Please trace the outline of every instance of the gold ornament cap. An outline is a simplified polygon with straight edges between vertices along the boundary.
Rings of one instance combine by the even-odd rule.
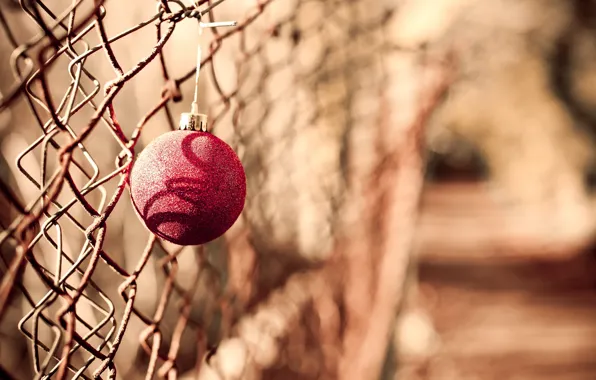
[[[180,118],[179,129],[181,130],[202,131],[207,132],[207,115],[199,113],[189,112],[191,113],[182,113]]]

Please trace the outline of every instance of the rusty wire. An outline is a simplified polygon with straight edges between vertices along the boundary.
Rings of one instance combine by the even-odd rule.
[[[177,281],[179,249],[171,249],[151,234],[133,270],[126,270],[107,248],[108,222],[126,190],[129,169],[144,127],[157,115],[163,112],[171,130],[176,127],[171,104],[182,99],[181,86],[194,77],[194,66],[178,76],[172,76],[164,49],[178,24],[203,17],[215,22],[217,6],[223,1],[201,0],[194,8],[176,0],[158,0],[155,14],[140,24],[109,34],[104,21],[110,16],[102,0],[75,0],[65,9],[53,10],[42,0],[20,1],[22,8],[38,26],[39,34],[23,42],[16,36],[4,9],[0,8],[0,23],[13,51],[10,60],[14,83],[0,98],[0,112],[8,110],[23,99],[40,130],[33,142],[15,158],[19,172],[38,189],[37,196],[26,205],[3,180],[0,190],[14,211],[15,217],[1,225],[0,248],[9,247],[10,255],[1,252],[0,318],[18,292],[24,299],[28,309],[17,327],[30,340],[33,371],[36,378],[116,378],[117,368],[114,361],[132,319],[138,319],[145,326],[139,335],[139,348],[145,356],[144,378],[175,378],[180,370],[177,361],[183,336],[191,325],[197,347],[196,357],[202,358],[211,347],[207,326],[217,317],[207,312],[206,319],[193,318],[191,308],[203,269],[209,266],[204,247],[197,248],[194,252],[201,269],[182,287]],[[209,108],[211,130],[226,117],[232,121],[234,147],[242,146],[256,134],[274,102],[263,89],[263,79],[284,67],[293,66],[296,47],[307,35],[296,27],[296,14],[290,12],[266,30],[257,43],[249,44],[245,32],[266,10],[274,0],[257,0],[251,11],[232,29],[211,28],[209,51],[203,56],[201,70],[206,70],[217,96]],[[159,62],[164,87],[160,96],[153,94],[156,103],[140,120],[128,135],[120,125],[114,101],[127,84],[153,61]],[[112,47],[114,43],[149,27],[156,29],[154,48],[130,70],[124,69]],[[238,84],[233,91],[223,90],[213,61],[226,39],[238,36],[240,58],[235,64]],[[155,310],[150,314],[135,304],[140,291],[137,282],[153,256],[158,258],[157,267],[164,280],[160,285]],[[248,295],[224,290],[216,302],[220,320],[220,336],[227,336],[236,317],[233,309],[255,303]],[[114,156],[114,166],[107,171],[92,153],[93,135],[105,128],[119,150]],[[271,64],[266,57],[267,43],[278,36],[283,25],[291,29],[292,49],[285,59]],[[86,64],[91,58],[103,54],[111,67],[113,79],[102,83]],[[380,30],[393,13],[389,11],[355,27],[342,19],[352,34]],[[42,297],[32,295],[22,276],[26,270],[33,271],[47,291]],[[59,87],[49,78],[49,69],[65,64],[71,81]],[[112,292],[99,285],[95,279],[98,272],[108,272],[119,279],[117,290]],[[314,79],[307,72],[300,79],[323,83],[331,75],[348,76],[339,69],[331,67]],[[287,139],[296,133],[300,109],[294,107],[288,111]],[[257,61],[261,66],[256,87],[244,88],[253,73],[245,67],[248,61]],[[344,98],[321,106],[307,117],[314,121],[325,112],[343,106]],[[261,103],[263,112],[248,123],[241,118],[253,103]],[[76,255],[65,254],[65,246],[75,235],[84,242]],[[40,155],[40,173],[34,173],[23,163],[37,151]],[[162,323],[169,309],[174,309],[174,331],[165,331]],[[86,307],[92,309],[101,317],[92,325],[79,312]],[[368,90],[381,97],[385,78],[384,72]],[[356,115],[345,124],[352,125],[368,115]],[[320,0],[330,10],[339,2]],[[86,112],[90,113],[83,123],[73,120]],[[76,183],[74,172],[85,177],[85,183]],[[87,42],[93,30],[100,43]],[[51,339],[40,336],[42,328],[52,333]],[[322,54],[321,61],[334,52],[327,48]],[[54,251],[47,250],[35,252],[44,243]],[[394,49],[389,42],[383,41],[382,49]],[[84,210],[85,218],[76,215],[75,208]],[[308,2],[295,1],[294,8]],[[254,257],[244,259],[254,266]],[[118,375],[128,379],[128,374],[119,371]],[[251,161],[261,160],[258,152]],[[214,283],[224,282],[215,275]],[[245,162],[248,173],[252,162]],[[57,163],[49,160],[55,154]],[[247,288],[254,285],[247,280]]]
[[[8,187],[3,186],[2,191],[21,213],[0,235],[0,244],[14,243],[16,253],[10,263],[2,256],[6,268],[0,288],[0,313],[4,312],[14,288],[18,288],[32,307],[19,324],[19,329],[32,341],[34,370],[38,378],[65,378],[70,371],[73,378],[89,378],[88,369],[93,362],[101,363],[92,375],[99,378],[106,370],[113,379],[117,373],[113,360],[132,313],[148,325],[141,337],[141,345],[151,357],[146,378],[152,378],[156,366],[161,338],[158,326],[173,290],[181,294],[180,316],[174,339],[179,338],[188,320],[188,309],[192,294],[174,285],[176,270],[176,256],[173,252],[161,263],[167,279],[158,308],[151,318],[135,309],[136,279],[146,264],[156,241],[152,235],[134,272],[129,273],[114,261],[103,247],[106,234],[106,222],[125,190],[134,148],[143,127],[156,113],[165,109],[172,129],[174,122],[167,102],[180,99],[179,86],[193,76],[193,68],[180,78],[171,79],[161,50],[172,34],[177,23],[189,18],[213,17],[213,10],[221,1],[214,2],[203,0],[197,4],[201,12],[178,1],[160,1],[154,17],[108,38],[103,22],[107,13],[101,0],[81,18],[78,14],[87,1],[76,1],[59,16],[41,1],[21,2],[22,9],[39,25],[40,33],[29,41],[19,44],[2,10],[0,10],[0,22],[14,49],[11,66],[16,82],[0,101],[0,110],[6,109],[23,96],[40,126],[42,134],[16,159],[19,170],[40,190],[38,199],[28,205],[22,205]],[[118,123],[112,101],[124,85],[156,57],[160,59],[165,85],[160,102],[143,117],[130,137],[126,136]],[[149,55],[126,73],[119,64],[110,44],[150,25],[157,27],[157,42]],[[107,127],[122,150],[111,173],[101,176],[98,165],[86,149],[87,138],[99,124]],[[114,303],[90,278],[101,261],[125,279],[118,289],[126,304],[119,324],[114,316]],[[70,61],[68,68],[72,80],[58,105],[54,102],[52,86],[45,73],[64,55]],[[83,64],[91,55],[104,52],[117,77],[103,88],[104,98],[100,100],[101,85]],[[66,217],[85,236],[86,241],[77,260],[73,261],[62,251],[63,235],[61,224]],[[18,278],[26,261],[50,290],[36,302]],[[210,52],[203,60],[203,64],[209,63],[224,39],[244,29],[263,11],[270,1],[262,1],[255,12],[225,34],[215,33]],[[45,268],[32,252],[32,248],[44,237],[56,250],[56,268]],[[22,159],[40,146],[43,152],[42,173],[37,179],[22,166]],[[105,316],[98,325],[92,326],[77,315],[76,306],[84,301]],[[85,107],[95,111],[84,128],[77,132],[69,125],[70,118]],[[163,377],[175,371],[176,345],[172,345],[159,370]],[[75,204],[81,205],[95,220],[87,227],[69,212]],[[52,148],[58,151],[60,166],[48,177],[46,161],[47,151]],[[39,324],[45,324],[53,329],[54,337],[50,345],[38,337]],[[70,174],[74,167],[80,170],[89,181],[82,186],[76,186]],[[71,363],[71,356],[81,348],[88,352],[88,359],[76,366]],[[99,207],[95,208],[84,197],[94,190],[102,193]],[[119,176],[116,192],[109,198],[103,184]],[[58,195],[67,185],[74,197],[67,203],[57,202]],[[48,308],[60,298],[64,303],[54,319],[47,315]],[[94,46],[85,43],[85,37],[95,29],[102,43]],[[80,149],[92,171],[72,155],[75,149]],[[82,337],[75,330],[75,324],[82,324],[90,331]],[[86,288],[92,288],[103,302],[97,302],[87,295]],[[68,137],[68,142],[60,145],[55,137],[60,134]],[[69,284],[76,272],[81,277],[75,286]],[[90,337],[99,338],[100,344],[89,344]],[[71,269],[63,273],[64,260]],[[40,350],[47,352],[43,361],[40,357]],[[84,84],[82,79],[88,79],[93,85]],[[56,239],[49,232],[53,228],[56,232]],[[48,217],[42,224],[42,216]]]

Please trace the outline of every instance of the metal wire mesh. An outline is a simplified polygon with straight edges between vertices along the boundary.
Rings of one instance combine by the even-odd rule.
[[[206,247],[174,247],[149,235],[144,244],[138,243],[148,235],[136,223],[126,195],[128,172],[135,153],[158,132],[148,125],[176,126],[175,114],[188,104],[186,83],[195,76],[192,64],[181,70],[176,57],[194,52],[195,38],[183,39],[175,54],[165,52],[175,30],[202,17],[214,20],[221,1],[201,0],[197,7],[170,0],[158,0],[151,15],[133,26],[124,25],[127,6],[96,1],[79,0],[70,2],[21,1],[19,7],[7,1],[0,11],[0,24],[10,49],[10,75],[2,73],[2,83],[13,83],[3,94],[0,111],[13,115],[9,124],[22,129],[22,137],[2,132],[6,158],[16,159],[16,164],[2,178],[3,207],[0,242],[3,276],[0,288],[0,310],[8,320],[18,317],[18,328],[32,343],[23,358],[33,363],[32,373],[22,365],[23,373],[36,378],[152,378],[156,375],[172,378],[195,367],[197,374],[207,352],[229,333],[244,312],[254,307],[291,272],[318,265],[334,249],[333,238],[339,228],[338,213],[349,197],[346,191],[351,175],[347,166],[350,134],[382,123],[388,87],[395,79],[384,58],[397,49],[388,38],[387,26],[395,14],[395,5],[361,2],[260,0],[247,6],[221,4],[222,15],[235,17],[244,14],[236,27],[224,30],[210,29],[209,52],[202,60],[211,130],[224,136],[239,153],[248,173],[249,198],[243,220],[222,240]],[[310,142],[331,136],[336,145],[324,149],[339,157],[333,171],[318,170],[328,158],[309,156]],[[325,209],[316,220],[300,221],[313,237],[300,240],[294,217],[306,206]],[[138,59],[130,51],[135,44],[119,44],[137,39],[141,33],[154,33],[152,46]],[[287,149],[308,161],[284,162]],[[315,189],[302,187],[313,176],[327,180],[316,182]],[[146,85],[139,93],[130,89],[133,82]],[[144,98],[136,104],[119,100],[129,98]],[[283,260],[266,255],[284,251]],[[289,178],[287,186],[280,186],[279,177]],[[321,367],[310,375],[324,377]],[[299,260],[289,252],[300,251]]]

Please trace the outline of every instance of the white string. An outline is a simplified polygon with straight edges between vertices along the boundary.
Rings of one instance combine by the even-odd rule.
[[[202,56],[202,50],[200,42],[200,38],[202,34],[203,28],[203,24],[202,26],[200,22],[199,29],[199,40],[197,52],[197,64],[195,78],[195,88],[193,101],[191,105],[191,113],[195,114],[198,113],[198,102],[199,80],[200,71]]]
[[[205,27],[215,27],[236,26],[238,22],[232,21],[228,22],[217,22],[205,23],[199,22],[199,39],[197,53],[197,62],[195,78],[195,88],[193,101],[191,105],[191,113],[196,114],[198,113],[198,102],[199,80],[200,72],[202,56],[201,39],[202,34]]]

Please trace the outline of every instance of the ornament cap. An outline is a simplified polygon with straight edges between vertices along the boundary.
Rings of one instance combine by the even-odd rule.
[[[179,129],[181,130],[202,131],[207,132],[207,115],[193,112],[188,113],[182,113],[180,118]]]

